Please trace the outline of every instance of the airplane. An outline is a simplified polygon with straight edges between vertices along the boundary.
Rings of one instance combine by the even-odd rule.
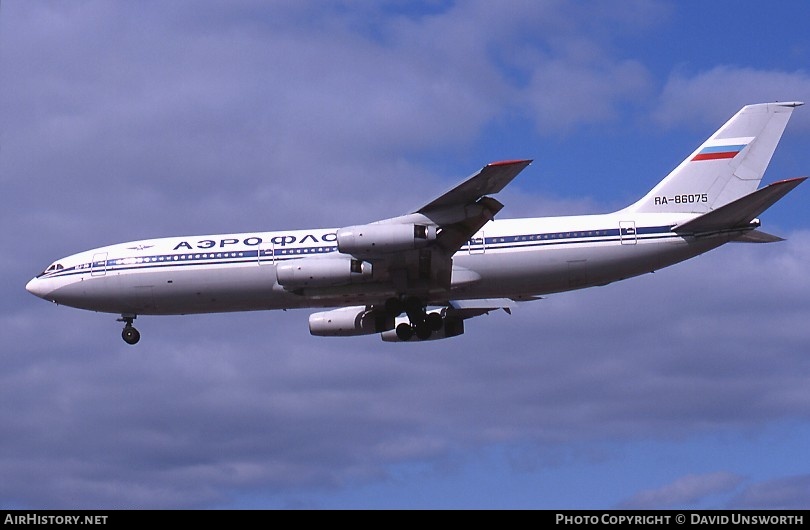
[[[92,311],[120,314],[123,341],[136,345],[141,335],[132,323],[139,315],[169,315],[298,308],[331,308],[308,317],[312,336],[353,336],[380,333],[384,341],[395,342],[443,339],[463,335],[465,320],[503,308],[508,314],[517,302],[535,300],[548,294],[602,285],[647,273],[681,262],[732,241],[762,243],[783,240],[760,230],[758,216],[808,177],[791,178],[757,189],[791,115],[802,101],[746,105],[637,202],[610,214],[494,220],[504,205],[493,197],[531,163],[531,159],[493,162],[437,198],[408,214],[363,225],[336,228],[161,238],[104,246],[56,260],[25,286],[30,293],[54,303]]]

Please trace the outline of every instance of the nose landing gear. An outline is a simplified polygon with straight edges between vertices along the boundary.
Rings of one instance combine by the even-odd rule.
[[[122,331],[122,338],[127,344],[134,345],[138,343],[140,339],[140,333],[132,324],[137,315],[123,315],[117,322],[124,322],[125,325]]]

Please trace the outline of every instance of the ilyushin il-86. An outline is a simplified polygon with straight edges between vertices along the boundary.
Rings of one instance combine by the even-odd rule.
[[[758,216],[802,182],[805,178],[783,180],[758,188],[791,114],[801,102],[746,105],[643,197],[626,208],[609,214],[494,220],[504,206],[493,197],[531,163],[530,159],[492,162],[444,194],[411,213],[363,225],[335,228],[150,239],[101,247],[58,259],[28,283],[26,289],[39,297],[66,306],[120,315],[123,340],[134,345],[141,337],[133,322],[139,315],[170,315],[296,308],[323,308],[309,316],[310,333],[319,336],[349,336],[379,333],[385,341],[415,341],[448,338],[463,334],[466,320],[499,309],[510,311],[516,302],[534,300],[546,294],[602,285],[650,272],[694,257],[729,242],[774,242],[782,239],[760,230]]]

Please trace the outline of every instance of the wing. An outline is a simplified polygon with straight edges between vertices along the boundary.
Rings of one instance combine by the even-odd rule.
[[[338,298],[351,306],[313,314],[310,318],[310,333],[320,336],[348,336],[383,332],[383,340],[405,341],[414,336],[422,340],[452,337],[464,333],[464,320],[501,308],[510,313],[512,303],[508,300],[494,299],[455,301],[452,296],[452,286],[480,282],[480,277],[475,271],[453,266],[453,254],[503,208],[502,204],[488,195],[500,192],[531,160],[517,160],[489,164],[450,190],[412,213],[368,224],[341,228],[335,233],[339,256],[315,257],[279,267],[277,271],[279,278],[283,275],[295,294],[331,300]],[[288,282],[288,276],[295,280],[297,272],[303,281]]]
[[[488,164],[456,186],[412,213],[366,225],[342,228],[336,233],[339,252],[373,264],[373,283],[390,284],[393,295],[417,296],[425,302],[449,299],[452,273],[452,255],[503,208],[502,203],[487,195],[499,192],[530,164],[532,160],[515,160]]]
[[[423,215],[442,227],[437,239],[437,244],[447,252],[454,253],[500,211],[504,206],[498,201],[486,195],[498,193],[525,168],[530,164],[532,160],[517,160],[491,163],[436,199],[419,209],[416,213]]]
[[[532,160],[516,160],[496,162],[487,165],[450,190],[416,211],[422,213],[428,212],[445,207],[471,203],[486,195],[498,193],[526,167],[530,164]]]

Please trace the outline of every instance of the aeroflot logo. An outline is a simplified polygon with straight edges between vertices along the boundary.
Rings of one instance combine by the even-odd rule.
[[[337,236],[335,232],[328,232],[320,234],[306,234],[299,240],[296,235],[287,234],[274,236],[269,238],[265,241],[262,237],[253,235],[240,240],[237,238],[225,238],[218,240],[205,239],[194,242],[182,241],[175,246],[173,250],[185,249],[189,250],[196,249],[226,248],[233,245],[258,246],[264,243],[272,243],[272,245],[282,247],[296,243],[301,244],[308,242],[316,244],[324,242],[331,243],[337,241]]]

